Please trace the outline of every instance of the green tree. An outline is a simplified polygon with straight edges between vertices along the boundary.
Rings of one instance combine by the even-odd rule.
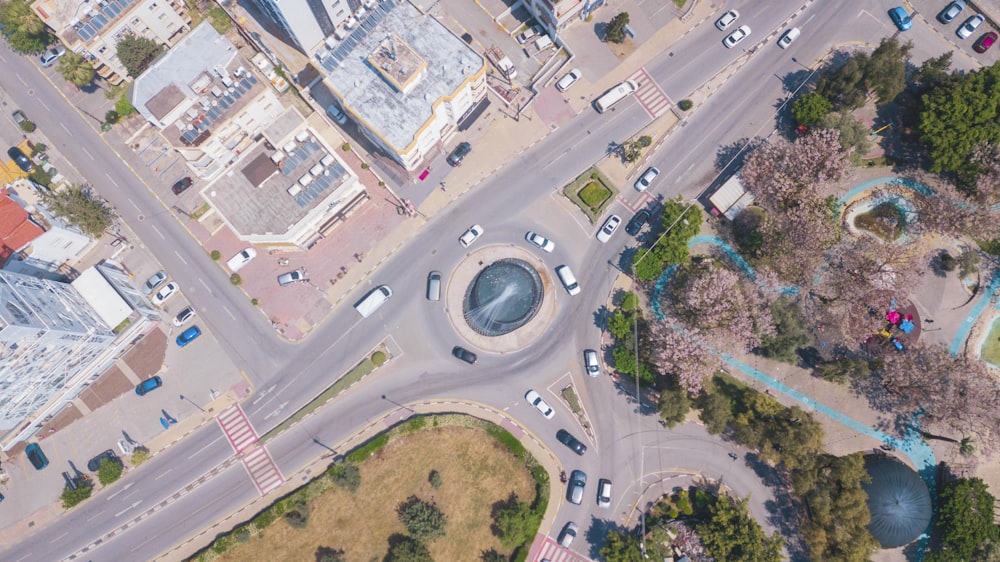
[[[1000,542],[997,540],[988,540],[980,545],[976,550],[974,558],[977,562],[1000,562]]]
[[[505,548],[513,548],[524,543],[531,537],[538,525],[538,517],[532,513],[530,506],[524,502],[517,501],[516,496],[512,496],[504,505],[494,510],[494,522],[492,526],[492,531],[498,537]]]
[[[684,201],[679,197],[665,201],[660,220],[666,230],[648,252],[643,250],[637,251],[633,259],[633,267],[637,277],[643,280],[654,280],[662,273],[664,265],[680,264],[686,262],[689,256],[688,241],[700,231],[703,218],[701,210],[691,204]]]
[[[831,101],[836,108],[854,109],[863,105],[867,94],[864,82],[865,70],[868,60],[868,55],[864,53],[857,53],[842,66],[825,72],[821,75],[814,92]]]
[[[930,562],[956,562],[976,559],[972,556],[979,545],[989,541],[997,541],[1000,536],[994,517],[995,497],[989,493],[987,484],[979,478],[959,478],[942,484],[938,497],[938,510],[935,528],[938,539],[938,545],[927,559]]]
[[[660,392],[658,404],[660,416],[664,421],[668,427],[672,428],[686,419],[686,416],[691,407],[691,402],[686,391],[682,389],[678,386],[674,385],[674,387]]]
[[[942,83],[950,77],[948,71],[952,62],[953,51],[950,50],[937,57],[925,60],[921,65],[917,71],[912,74],[911,81],[918,94],[923,94],[929,89]]]
[[[665,265],[661,259],[650,249],[640,249],[635,255],[633,259],[633,269],[636,276],[639,280],[650,281],[656,279],[663,273]]]
[[[634,532],[613,529],[608,531],[605,537],[605,543],[599,552],[600,556],[607,562],[643,562],[643,558],[640,545],[640,541]]]
[[[411,496],[397,507],[397,515],[406,528],[409,534],[421,542],[427,542],[444,536],[447,519],[441,511],[434,503],[425,501],[415,496]]]
[[[283,517],[290,526],[296,529],[305,529],[308,523],[310,513],[308,503],[302,499],[297,498],[289,501],[289,506]]]
[[[388,551],[382,562],[433,562],[433,558],[425,544],[411,537],[403,535],[392,535],[389,540],[390,544]]]
[[[628,342],[620,343],[613,348],[612,353],[614,362],[615,370],[625,375],[635,376],[637,372],[637,364],[634,345]],[[655,377],[649,366],[640,359],[638,362],[638,376],[641,384],[648,386],[655,384]]]
[[[98,468],[97,474],[99,482],[103,485],[106,486],[118,480],[122,475],[124,469],[122,464],[119,461],[106,458],[102,459]]]
[[[797,303],[789,298],[782,295],[769,306],[775,330],[773,334],[767,334],[760,336],[761,343],[757,350],[762,356],[793,364],[796,364],[798,359],[797,350],[812,345],[812,339],[806,330],[805,320]]]
[[[843,150],[851,152],[852,161],[856,163],[871,150],[871,143],[869,139],[871,132],[866,124],[856,118],[848,112],[833,112],[826,115],[820,120],[819,127],[838,130],[840,134],[838,139]]]
[[[359,468],[354,464],[350,462],[341,462],[329,468],[327,472],[328,476],[333,484],[346,490],[353,493],[357,490],[360,485],[361,478]]]
[[[622,301],[621,309],[626,312],[630,312],[634,311],[638,309],[639,303],[638,296],[633,292],[629,291],[624,294]]]
[[[630,21],[629,14],[626,12],[621,12],[615,16],[608,24],[605,34],[605,41],[615,43],[620,43],[624,42],[626,34],[625,31],[625,27]]]
[[[68,81],[79,88],[91,84],[95,75],[95,71],[92,65],[80,54],[70,51],[60,58],[57,69],[60,74]]]
[[[62,504],[65,509],[69,509],[77,505],[91,496],[92,492],[92,488],[90,485],[83,483],[79,483],[75,490],[69,487],[64,487],[61,497]]]
[[[758,523],[751,517],[747,508],[747,499],[735,499],[723,494],[708,506],[705,520],[696,525],[696,529],[708,553],[717,560],[724,560],[728,562],[777,562],[781,560],[781,551],[783,544],[783,538],[776,534],[768,537]]]
[[[870,363],[865,359],[861,357],[842,357],[821,364],[816,368],[816,372],[824,379],[832,382],[843,383],[853,380],[857,380],[869,376],[871,372]]]
[[[115,104],[114,109],[121,117],[125,117],[132,114],[136,111],[125,94],[122,94],[121,98],[118,99]]]
[[[145,461],[149,459],[150,454],[148,449],[144,447],[137,447],[134,451],[131,457],[130,461],[133,466],[138,466],[145,462]]]
[[[491,549],[482,552],[480,556],[481,562],[508,562],[508,557],[495,549]]]
[[[24,0],[10,0],[0,4],[0,21],[10,33],[8,41],[12,49],[20,54],[37,54],[44,50],[46,46],[54,41],[54,37],[48,31],[44,23]]]
[[[827,98],[816,92],[809,92],[799,97],[793,102],[791,111],[796,123],[810,127],[818,124],[832,109],[833,105]]]
[[[92,196],[89,192],[79,185],[75,185],[53,192],[41,192],[42,200],[51,212],[57,216],[66,218],[70,222],[76,225],[85,233],[94,238],[100,237],[106,229],[111,226],[112,216],[110,208],[102,201]]]
[[[145,37],[128,35],[116,45],[116,53],[123,66],[127,69],[129,76],[134,77],[141,75],[164,50],[164,46],[154,40]]]
[[[901,44],[896,38],[883,38],[880,44],[871,54],[864,69],[864,82],[867,89],[875,92],[879,103],[886,103],[894,100],[906,88],[906,69],[913,43],[907,42]]]
[[[707,431],[712,434],[720,434],[725,431],[732,419],[733,415],[732,411],[733,405],[729,398],[720,392],[716,391],[708,393],[703,393],[699,400],[700,406],[699,418],[705,425]]]
[[[624,313],[621,309],[617,309],[612,315],[608,323],[608,330],[615,338],[620,340],[630,337],[633,333],[633,315]]]
[[[314,553],[315,562],[348,562],[343,549],[336,549],[325,546],[319,546]]]

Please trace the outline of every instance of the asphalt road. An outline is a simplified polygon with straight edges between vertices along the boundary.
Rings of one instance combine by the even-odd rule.
[[[628,510],[649,482],[674,471],[700,472],[722,480],[739,495],[751,494],[754,516],[770,522],[765,505],[773,496],[757,475],[728,458],[729,448],[694,425],[666,431],[617,392],[608,376],[592,379],[583,375],[581,349],[599,347],[600,335],[595,314],[605,303],[615,272],[608,264],[629,241],[621,229],[608,245],[594,242],[592,227],[578,220],[555,191],[604,154],[610,143],[624,140],[648,123],[648,114],[632,99],[603,116],[586,110],[454,205],[431,220],[402,253],[387,261],[357,293],[355,300],[376,284],[389,283],[395,294],[389,304],[363,321],[351,307],[343,306],[305,342],[293,346],[276,340],[273,329],[219,271],[196,241],[27,60],[3,48],[0,57],[6,68],[5,88],[118,212],[172,275],[231,357],[251,378],[259,392],[244,407],[259,433],[264,433],[324,389],[384,337],[391,334],[405,352],[393,363],[299,426],[269,442],[267,447],[286,476],[327,450],[314,442],[336,443],[397,406],[380,395],[399,403],[433,399],[464,398],[505,410],[550,446],[568,469],[581,468],[590,476],[584,505],[561,507],[553,533],[571,518],[584,529]],[[93,560],[148,559],[164,552],[259,496],[218,428],[210,424],[127,475],[113,490],[88,501],[18,544],[8,545],[2,557],[8,560],[54,560],[80,553]],[[775,127],[775,108],[808,74],[807,66],[834,45],[860,41],[874,42],[894,31],[884,14],[892,2],[842,3],[814,2],[794,19],[804,34],[785,52],[769,41],[735,74],[721,91],[690,116],[651,160],[664,172],[652,189],[665,197],[698,195],[715,177],[717,148],[757,134],[764,136]],[[495,244],[523,244],[524,230],[536,229],[557,242],[555,253],[540,255],[550,267],[565,263],[573,268],[584,291],[575,298],[557,289],[558,313],[548,331],[526,350],[499,356],[481,353],[479,364],[470,368],[450,356],[451,347],[462,342],[440,307],[422,300],[427,271],[449,271],[466,255],[456,238],[473,222],[487,229],[474,248]],[[743,53],[741,49],[724,49],[721,34],[708,21],[646,67],[673,100],[681,99]],[[581,389],[598,436],[582,458],[555,442],[555,430],[565,428],[583,439],[584,434],[546,386],[568,372]],[[726,4],[741,9],[754,34],[740,46],[749,49],[785,21],[801,4],[790,0],[759,5],[748,1]],[[936,31],[917,24],[907,37],[919,43],[917,61],[949,48]],[[612,512],[599,513],[593,499],[600,476],[617,482]],[[528,387],[537,388],[558,412],[549,422],[524,403],[523,394]],[[156,508],[110,540],[107,535],[150,508]],[[593,555],[579,539],[573,549]],[[617,204],[611,208],[627,220],[628,214]]]

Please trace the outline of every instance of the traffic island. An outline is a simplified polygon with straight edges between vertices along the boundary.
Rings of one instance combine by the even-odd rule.
[[[596,224],[604,210],[615,200],[618,190],[610,180],[594,166],[586,171],[564,188],[563,194],[580,208],[587,216],[592,224]]]

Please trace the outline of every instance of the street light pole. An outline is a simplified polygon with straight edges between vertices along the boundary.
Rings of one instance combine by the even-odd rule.
[[[205,413],[205,410],[189,398],[188,398],[182,394],[178,396],[181,400],[185,400],[192,404],[193,405],[202,412]]]

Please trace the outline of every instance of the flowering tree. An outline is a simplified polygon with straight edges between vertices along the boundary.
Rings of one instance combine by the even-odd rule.
[[[700,393],[704,378],[710,376],[720,361],[706,349],[702,342],[702,332],[696,328],[684,328],[673,319],[662,322],[652,323],[649,327],[649,340],[651,344],[651,359],[659,372],[676,376],[679,387],[692,394]]]

